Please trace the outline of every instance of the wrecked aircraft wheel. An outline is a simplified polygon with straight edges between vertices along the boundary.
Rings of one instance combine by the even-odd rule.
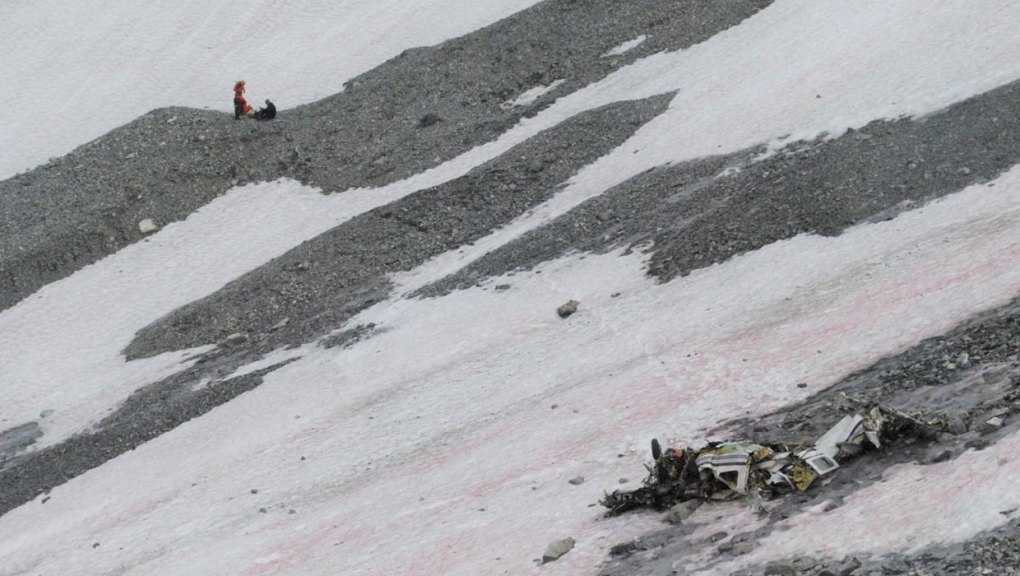
[[[658,460],[661,455],[661,447],[657,439],[652,439],[651,443],[651,447],[652,455],[653,460]]]

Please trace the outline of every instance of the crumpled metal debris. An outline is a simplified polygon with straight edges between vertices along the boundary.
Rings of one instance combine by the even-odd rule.
[[[832,474],[843,463],[868,449],[881,448],[884,443],[907,436],[933,440],[942,427],[939,421],[927,422],[907,413],[883,407],[875,407],[865,413],[845,417],[830,429],[811,446],[746,442],[713,442],[697,450],[690,448],[662,450],[657,440],[652,441],[653,466],[648,467],[649,475],[638,490],[608,492],[599,503],[610,509],[607,515],[615,515],[643,506],[663,511],[680,502],[693,499],[724,499],[745,496],[754,504],[783,493],[808,490],[821,478]]]

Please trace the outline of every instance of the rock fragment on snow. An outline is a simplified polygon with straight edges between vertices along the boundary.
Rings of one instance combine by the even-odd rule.
[[[668,523],[675,524],[680,524],[692,515],[697,508],[701,505],[702,500],[693,499],[681,502],[671,507],[664,518]]]
[[[557,310],[558,315],[562,318],[567,318],[578,310],[579,302],[575,300],[571,300],[566,303],[560,306]]]
[[[732,544],[731,549],[728,551],[734,556],[739,556],[747,554],[754,550],[754,542],[737,542]]]
[[[949,450],[943,450],[930,454],[924,461],[924,463],[931,464],[945,462],[952,458],[952,452]]]
[[[568,482],[573,485],[579,485],[583,483],[584,481],[584,477],[582,476],[577,476],[577,477],[570,479]]]
[[[542,557],[542,564],[557,560],[569,552],[575,546],[575,540],[571,537],[555,541],[549,544],[545,552]]]
[[[794,576],[797,572],[797,570],[792,563],[779,561],[767,564],[764,573],[767,576]]]

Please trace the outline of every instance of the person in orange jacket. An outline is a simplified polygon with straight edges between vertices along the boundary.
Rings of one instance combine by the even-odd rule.
[[[248,104],[243,95],[245,91],[246,81],[244,80],[238,80],[234,86],[234,96],[233,103],[234,105],[235,119],[239,119],[243,115],[247,115],[252,109]]]

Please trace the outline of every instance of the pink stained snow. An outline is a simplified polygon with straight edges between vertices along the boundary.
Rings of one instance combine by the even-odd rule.
[[[719,421],[792,403],[850,373],[1014,297],[1020,290],[1020,175],[1010,171],[991,186],[976,186],[891,221],[857,228],[835,238],[797,237],[660,286],[644,278],[640,256],[590,256],[547,263],[540,274],[519,274],[491,282],[512,284],[510,290],[475,289],[428,301],[393,300],[366,311],[352,323],[374,321],[386,330],[349,350],[301,348],[298,361],[270,375],[260,388],[53,490],[45,506],[35,501],[0,517],[0,574],[68,573],[187,574],[593,574],[611,546],[659,525],[655,514],[605,520],[595,503],[603,491],[640,482],[649,439],[697,441]],[[711,142],[729,151],[795,134],[838,133],[874,119],[929,112],[1018,77],[1017,38],[1002,23],[1016,21],[1020,8],[994,1],[977,10],[969,2],[867,2],[848,10],[844,3],[779,1],[756,17],[690,50],[637,63],[516,128],[500,143],[474,151],[418,180],[451,178],[543,127],[603,102],[680,89],[670,112],[640,131],[633,140],[585,170],[559,197],[479,246],[495,247],[610,186],[627,173],[712,152]],[[836,511],[799,518],[741,563],[813,549],[837,557],[859,550],[907,550],[935,542],[961,540],[1005,520],[997,511],[1018,506],[1019,495],[1004,482],[1018,473],[1015,436],[946,464],[891,469],[885,482],[861,490]],[[51,315],[118,258],[141,265],[162,255],[175,231],[169,226],[148,245],[133,247],[39,294],[62,294],[52,308],[27,302],[0,314],[0,323],[13,333],[53,322]],[[143,383],[145,370],[124,364],[114,391],[99,387],[89,407],[79,407],[57,390],[19,390],[12,382],[32,369],[31,362],[1,375],[4,396],[33,416],[52,399],[83,415],[65,430],[72,432]],[[160,285],[184,300],[200,297],[305,238],[308,228],[280,222],[258,233],[275,238],[249,260],[210,278],[179,277]],[[140,298],[128,318],[98,314],[88,338],[112,343],[99,351],[104,371],[117,362],[115,345],[161,314],[158,289],[151,302]],[[284,182],[264,185],[312,204],[285,204],[281,216],[304,216],[324,227],[357,213],[343,195],[319,199]],[[570,535],[578,541],[575,549],[558,562],[539,568],[534,563],[549,542]],[[402,279],[418,286],[466,259],[449,254]],[[384,21],[370,3],[348,3],[347,17],[370,29]],[[223,243],[198,217],[179,225],[188,238]],[[460,34],[484,23],[447,1]],[[128,98],[110,103],[126,121],[149,108]],[[173,99],[200,107],[204,82],[197,80]],[[742,505],[717,506],[726,523],[752,522]],[[304,79],[308,100],[340,89],[313,77]],[[572,298],[581,301],[580,311],[564,322],[554,308]],[[486,3],[493,18],[531,3]],[[210,221],[243,191],[206,208]],[[145,58],[118,62],[129,71],[151,66]],[[114,126],[96,125],[80,131],[82,141]],[[705,89],[731,87],[724,99],[703,97]],[[216,73],[234,80],[235,70],[213,60]],[[314,34],[286,40],[314,49]],[[398,52],[409,44],[395,41],[377,54]],[[176,361],[151,366],[153,380]],[[18,361],[5,343],[2,366]],[[414,191],[411,184],[397,184],[395,195]]]

